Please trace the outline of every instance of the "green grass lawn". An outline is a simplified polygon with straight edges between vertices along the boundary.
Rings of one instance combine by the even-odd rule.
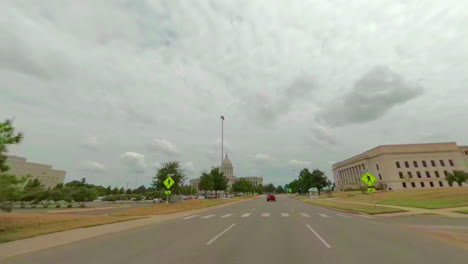
[[[304,202],[323,207],[337,209],[354,212],[360,212],[368,214],[382,214],[387,213],[406,212],[403,210],[386,207],[380,206],[377,205],[375,210],[373,205],[368,205],[356,204],[336,202],[332,200],[322,200],[320,199],[312,200],[307,197],[296,196],[295,198]]]
[[[456,213],[468,214],[468,210],[460,210],[455,212],[458,212]]]

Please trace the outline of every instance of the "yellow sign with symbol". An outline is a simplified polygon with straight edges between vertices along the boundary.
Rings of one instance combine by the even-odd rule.
[[[165,194],[167,195],[171,194],[171,191],[169,190],[165,190]]]
[[[362,175],[361,180],[362,181],[368,185],[369,186],[375,185],[374,184],[376,180],[376,177],[370,173],[368,172],[366,172]]]
[[[170,176],[165,179],[167,180],[164,180],[163,184],[165,185],[167,189],[170,189],[173,184],[175,183],[173,179],[172,180],[172,176],[171,178]]]
[[[368,187],[367,190],[368,193],[373,193],[377,191],[375,190],[377,189]]]

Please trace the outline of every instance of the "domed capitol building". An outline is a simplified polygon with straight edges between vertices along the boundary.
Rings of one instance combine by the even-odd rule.
[[[226,155],[222,163],[222,165],[221,169],[223,173],[223,174],[228,180],[228,186],[230,187],[235,182],[240,179],[243,179],[249,181],[252,185],[256,186],[259,185],[263,185],[263,177],[259,176],[247,177],[241,177],[237,178],[234,174],[234,168],[232,162],[228,157],[228,156],[227,152]],[[190,185],[198,189],[198,185],[200,180],[200,178],[196,178],[198,179],[194,179],[190,180]]]

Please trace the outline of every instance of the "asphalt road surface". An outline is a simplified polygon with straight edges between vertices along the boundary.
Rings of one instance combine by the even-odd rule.
[[[188,264],[269,263],[297,263],[356,264],[371,263],[388,264],[401,263],[448,264],[467,263],[468,255],[467,251],[409,231],[388,220],[343,213],[310,205],[285,196],[277,197],[277,202],[267,202],[262,198],[218,209],[133,230],[112,234],[9,259],[4,263],[30,264],[47,263],[88,264],[98,263],[103,264],[137,263]]]

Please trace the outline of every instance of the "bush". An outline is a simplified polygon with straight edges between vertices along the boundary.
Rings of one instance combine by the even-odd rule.
[[[36,208],[37,206],[37,204],[33,204],[32,203],[31,208]]]
[[[358,191],[361,189],[357,189],[349,187],[347,188],[346,188],[342,191]]]
[[[72,203],[68,203],[67,206],[67,208],[72,208],[73,206],[73,204]]]
[[[59,204],[58,202],[55,207],[58,208],[62,207],[61,206],[60,202]]]

